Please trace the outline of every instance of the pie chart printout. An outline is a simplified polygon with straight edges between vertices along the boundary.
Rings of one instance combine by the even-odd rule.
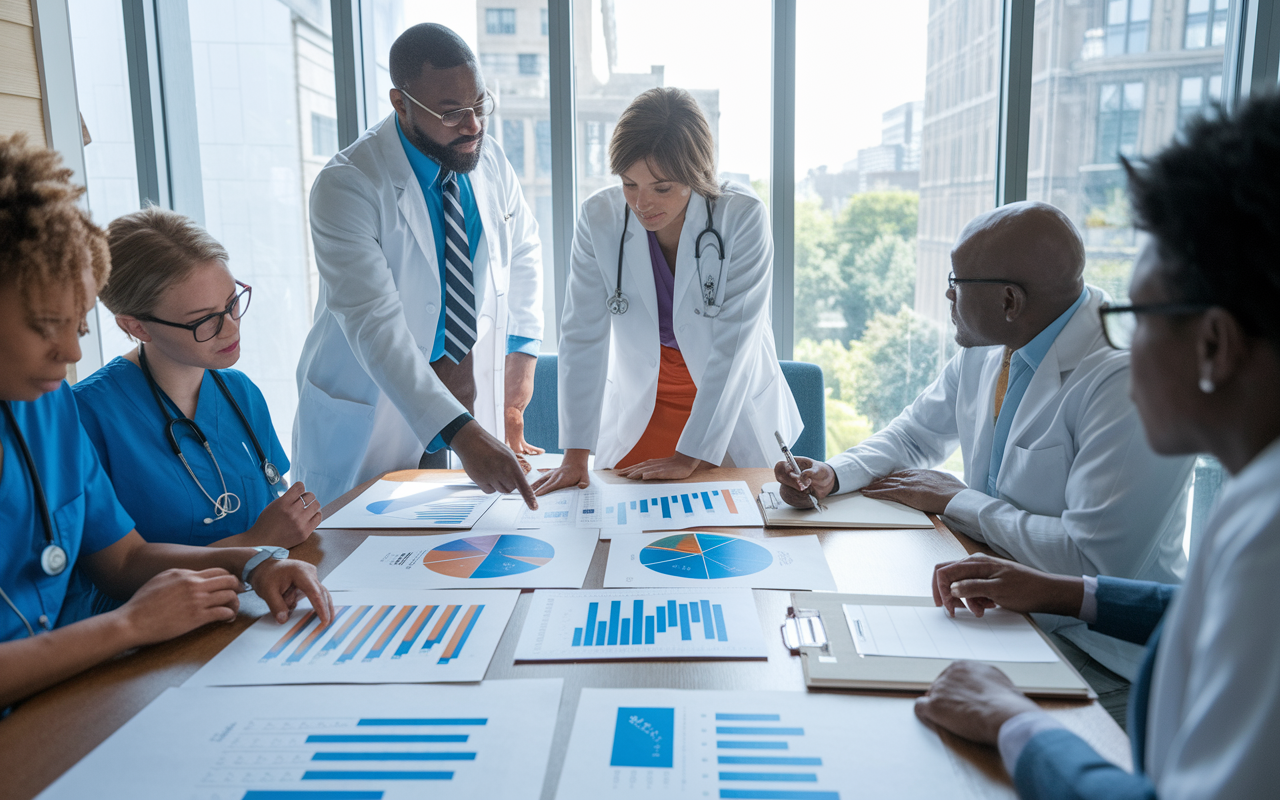
[[[689,533],[669,536],[659,539],[644,547],[640,552],[640,562],[649,569],[666,575],[701,580],[739,577],[753,574],[768,568],[773,562],[773,554],[766,548],[747,540],[723,535],[703,533]]]
[[[441,545],[427,552],[423,559],[424,566],[436,573],[462,579],[481,579],[502,577],[532,571],[550,562],[555,557],[555,548],[547,542],[537,538],[515,534],[502,534],[461,538]]]

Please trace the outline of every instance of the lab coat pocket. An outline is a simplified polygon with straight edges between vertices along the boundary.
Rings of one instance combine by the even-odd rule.
[[[298,410],[301,434],[295,442],[294,461],[306,470],[331,478],[344,485],[349,485],[363,458],[372,432],[375,405],[333,397],[307,380],[301,390]]]
[[[1038,449],[1029,449],[1010,445],[999,475],[998,492],[1019,508],[1034,514],[1049,516],[1059,516],[1066,510],[1065,491],[1068,467],[1064,446],[1059,445]]]

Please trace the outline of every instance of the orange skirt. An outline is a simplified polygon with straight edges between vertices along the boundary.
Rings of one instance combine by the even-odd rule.
[[[647,427],[637,443],[627,455],[616,465],[615,469],[625,468],[652,459],[666,458],[675,455],[678,442],[690,415],[697,390],[679,350],[661,345],[661,361],[655,407]]]

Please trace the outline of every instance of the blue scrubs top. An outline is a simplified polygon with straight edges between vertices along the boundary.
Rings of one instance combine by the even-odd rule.
[[[134,528],[134,522],[120,503],[80,422],[71,390],[64,382],[61,388],[31,402],[10,402],[10,406],[32,454],[55,528],[54,539],[67,553],[70,565],[58,576],[47,576],[41,567],[41,555],[46,545],[44,526],[34,497],[31,477],[12,427],[5,421],[0,434],[4,449],[0,494],[0,586],[38,632],[42,614],[54,625],[61,614],[75,563],[82,554],[91,554],[118,542]],[[18,616],[5,604],[0,604],[0,641],[12,641],[29,635]]]
[[[251,440],[236,412],[206,370],[201,387],[194,421],[206,436],[228,488],[242,500],[239,510],[207,525],[202,521],[214,518],[214,508],[173,453],[165,433],[166,422],[139,367],[120,356],[73,387],[83,424],[120,499],[137,524],[140,535],[148,541],[201,546],[246,531],[286,485],[283,480],[274,487],[267,484]],[[250,423],[266,455],[283,475],[290,464],[278,439],[263,394],[241,371],[223,369],[220,374]],[[215,498],[223,491],[213,461],[184,424],[174,428],[186,460],[206,491]],[[176,406],[170,406],[171,418],[179,416]]]

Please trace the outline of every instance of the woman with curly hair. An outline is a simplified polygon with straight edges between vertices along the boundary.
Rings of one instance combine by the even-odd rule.
[[[0,365],[0,573],[0,709],[123,651],[175,637],[209,622],[234,618],[238,606],[237,592],[250,581],[278,619],[287,619],[289,609],[305,593],[328,618],[333,607],[312,566],[253,548],[206,548],[144,542],[121,506],[80,423],[75,401],[64,379],[68,365],[81,359],[79,339],[87,332],[86,316],[110,270],[105,236],[75,203],[84,190],[70,183],[71,171],[60,167],[56,153],[27,145],[22,135],[0,141]],[[106,594],[128,602],[110,613],[70,624],[60,619],[73,566],[79,568]]]

